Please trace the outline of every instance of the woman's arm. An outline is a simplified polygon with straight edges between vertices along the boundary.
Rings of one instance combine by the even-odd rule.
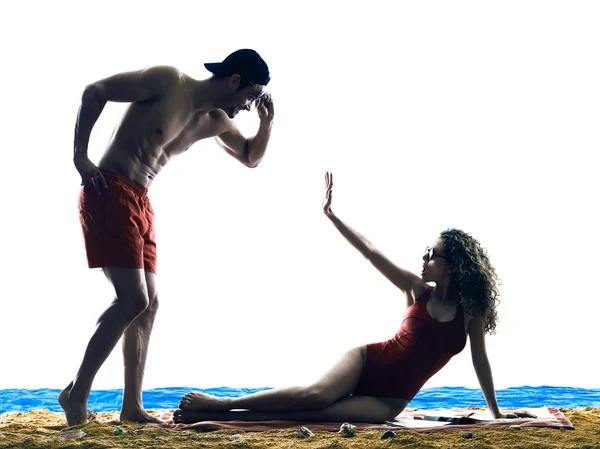
[[[355,248],[366,258],[389,280],[397,287],[407,295],[408,302],[408,306],[412,305],[414,299],[420,296],[427,289],[427,284],[420,279],[417,275],[397,266],[375,248],[369,240],[346,224],[334,214],[331,208],[333,183],[332,174],[326,173],[326,195],[323,208],[325,214],[344,237]]]
[[[472,360],[475,371],[481,388],[489,409],[494,419],[513,418],[517,418],[517,414],[502,414],[499,409],[497,402],[494,386],[491,368],[489,362],[485,346],[485,335],[482,317],[477,316],[473,318],[469,326],[469,332]]]

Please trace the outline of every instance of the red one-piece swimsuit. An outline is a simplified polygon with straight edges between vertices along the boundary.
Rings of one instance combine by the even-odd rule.
[[[407,311],[399,331],[394,337],[386,341],[367,345],[367,355],[365,367],[353,394],[380,397],[400,398],[410,401],[427,381],[446,364],[455,355],[461,352],[465,346],[467,338],[464,325],[464,312],[460,303],[454,319],[447,322],[440,322],[433,319],[426,308],[433,288],[429,287]]]

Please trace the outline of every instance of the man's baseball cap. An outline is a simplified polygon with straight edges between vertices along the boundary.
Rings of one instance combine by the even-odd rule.
[[[258,85],[266,86],[270,80],[268,66],[256,51],[249,49],[241,49],[232,53],[219,63],[204,63],[205,68],[217,76],[228,76],[238,74],[244,79]]]

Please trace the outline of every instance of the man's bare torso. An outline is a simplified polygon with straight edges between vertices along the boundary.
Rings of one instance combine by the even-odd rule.
[[[99,163],[99,168],[116,172],[147,188],[155,177],[171,158],[186,151],[192,144],[202,139],[219,135],[228,129],[230,120],[222,110],[218,109],[210,111],[194,109],[189,87],[190,79],[187,75],[181,73],[165,80],[164,94],[153,99],[130,104],[116,128],[104,154]]]

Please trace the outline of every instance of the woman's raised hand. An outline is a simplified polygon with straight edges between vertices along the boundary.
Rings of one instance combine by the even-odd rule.
[[[326,172],[325,177],[325,181],[326,189],[325,198],[323,204],[323,209],[325,214],[329,216],[333,215],[331,208],[332,198],[333,176],[331,172]]]

